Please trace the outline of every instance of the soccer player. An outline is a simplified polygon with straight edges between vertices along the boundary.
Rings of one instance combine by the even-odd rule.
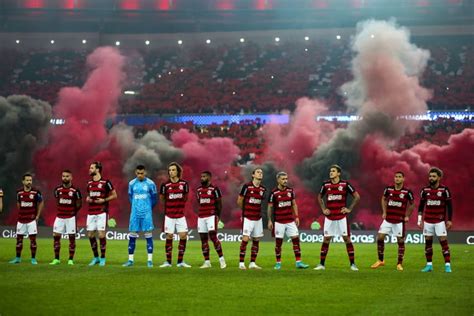
[[[291,238],[293,245],[293,249],[296,261],[296,268],[301,269],[305,269],[310,266],[301,261],[301,252],[298,228],[299,224],[298,210],[293,189],[287,186],[288,182],[288,175],[284,172],[278,172],[276,176],[277,182],[277,187],[273,189],[269,197],[267,210],[268,220],[268,229],[272,231],[274,228],[274,233],[276,240],[275,252],[276,258],[276,263],[273,269],[280,270],[281,268],[281,250],[283,239],[285,234]],[[275,222],[273,225],[272,218]]]
[[[221,243],[217,237],[217,224],[221,215],[222,205],[221,199],[222,195],[220,189],[211,183],[212,175],[210,171],[203,171],[201,174],[201,186],[197,188],[196,193],[197,200],[199,204],[198,217],[198,231],[200,235],[202,247],[202,252],[205,260],[203,264],[200,268],[211,268],[210,258],[209,239],[210,238],[219,257],[220,266],[222,269],[226,268],[226,262],[224,258]]]
[[[354,248],[350,238],[350,231],[346,216],[347,214],[351,213],[353,209],[360,200],[360,196],[350,183],[340,178],[342,169],[337,165],[331,165],[329,172],[329,180],[323,183],[317,198],[323,213],[326,217],[324,223],[324,239],[321,247],[320,262],[314,269],[317,270],[325,270],[325,261],[328,251],[330,242],[333,236],[338,236],[342,235],[345,243],[350,262],[350,269],[354,271],[358,271],[355,261]],[[350,193],[353,198],[351,205],[347,208],[347,197]]]
[[[187,199],[189,188],[187,181],[181,179],[183,172],[182,168],[177,162],[173,162],[168,165],[168,170],[169,180],[160,186],[160,200],[163,204],[165,216],[164,227],[164,231],[166,234],[165,250],[166,254],[166,261],[159,268],[163,268],[171,267],[173,242],[173,235],[176,231],[179,236],[178,256],[177,267],[184,268],[191,268],[191,266],[185,263],[183,259],[185,253],[188,234],[188,228],[184,212],[185,206]]]
[[[60,264],[60,252],[61,238],[62,234],[69,234],[69,254],[68,265],[73,265],[76,243],[75,244],[76,224],[76,215],[82,206],[82,196],[79,189],[75,188],[72,184],[72,172],[66,169],[62,171],[62,184],[54,189],[54,195],[56,199],[57,209],[57,216],[54,222],[53,230],[54,246],[54,251],[55,257],[50,264],[52,265],[56,265]]]
[[[261,183],[263,179],[263,169],[257,168],[252,171],[252,179],[249,183],[244,184],[238,197],[237,202],[238,206],[242,209],[243,225],[242,239],[240,247],[240,256],[239,269],[245,270],[246,268],[244,261],[245,259],[246,249],[250,238],[252,238],[251,258],[249,266],[249,269],[262,269],[255,263],[259,248],[259,238],[263,237],[262,210],[262,203],[266,190],[266,189]]]
[[[414,197],[412,191],[404,187],[404,173],[401,171],[396,171],[394,177],[394,185],[386,187],[381,200],[382,214],[383,221],[379,229],[377,237],[378,260],[371,266],[372,270],[385,265],[384,256],[384,240],[388,233],[389,234],[396,236],[398,245],[398,261],[396,267],[398,271],[403,271],[403,266],[402,266],[405,249],[404,239],[405,237],[405,223],[407,223],[414,209]]]
[[[144,165],[137,165],[135,172],[136,178],[130,181],[128,187],[128,195],[131,206],[131,210],[129,228],[129,242],[128,246],[129,258],[127,262],[122,266],[133,266],[134,262],[134,253],[136,244],[136,240],[139,236],[139,232],[143,232],[146,240],[148,257],[147,262],[148,267],[153,267],[153,246],[152,231],[154,228],[152,216],[153,209],[157,203],[157,188],[154,182],[146,176],[146,170]]]
[[[23,187],[17,190],[17,207],[19,212],[18,217],[17,226],[16,257],[9,263],[16,264],[21,262],[21,254],[23,246],[23,239],[25,235],[28,235],[30,240],[31,260],[31,264],[35,265],[37,264],[36,255],[37,245],[36,241],[37,229],[37,222],[44,207],[44,202],[40,191],[32,187],[33,182],[33,178],[31,174],[27,173],[23,175],[22,180]]]
[[[440,184],[443,173],[439,168],[434,167],[429,170],[429,186],[422,189],[418,213],[418,225],[421,229],[421,223],[423,219],[423,231],[425,238],[425,254],[427,262],[426,266],[422,270],[422,272],[429,272],[433,271],[432,261],[433,251],[433,235],[438,236],[445,262],[445,272],[452,272],[450,261],[450,252],[447,237],[447,232],[452,226],[452,216],[453,212],[452,207],[451,193],[447,187]]]
[[[89,203],[87,221],[87,232],[91,247],[94,257],[89,264],[89,266],[93,266],[99,264],[99,266],[105,266],[106,260],[105,256],[106,252],[106,225],[109,202],[117,198],[117,194],[112,184],[109,180],[103,179],[101,174],[103,166],[100,162],[97,161],[90,164],[89,170],[89,174],[92,178],[87,185],[87,196],[86,201]],[[99,259],[96,235],[96,231],[98,232],[101,254]]]

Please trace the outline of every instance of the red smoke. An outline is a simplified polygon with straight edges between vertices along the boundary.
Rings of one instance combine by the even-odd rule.
[[[305,158],[310,157],[319,145],[328,141],[334,130],[333,124],[323,121],[316,121],[316,116],[327,110],[327,107],[319,101],[306,98],[302,98],[296,101],[296,108],[288,125],[268,124],[263,127],[263,134],[265,139],[266,147],[263,157],[263,161],[271,161],[285,169],[291,169]]]
[[[439,146],[424,142],[404,151],[398,152],[389,150],[373,137],[367,138],[362,147],[361,152],[363,159],[358,173],[355,177],[362,196],[361,204],[355,216],[358,220],[364,221],[369,228],[376,228],[380,223],[381,213],[379,203],[384,187],[393,184],[393,174],[398,170],[405,172],[405,185],[414,192],[416,200],[416,208],[414,212],[416,214],[419,201],[419,193],[422,187],[428,185],[428,170],[435,165],[443,170],[444,176],[441,183],[449,187],[453,197],[453,228],[457,230],[470,229],[474,226],[474,219],[471,206],[474,189],[472,185],[472,178],[474,174],[474,150],[474,129],[465,129],[462,133],[450,136],[447,145]],[[415,228],[417,216],[413,215],[410,222],[410,228]],[[371,214],[376,214],[374,218],[379,220],[371,221]]]
[[[111,180],[115,187],[121,201],[126,201],[125,192],[126,179],[123,179],[121,149],[108,135],[104,126],[107,116],[115,114],[118,98],[121,93],[121,83],[124,78],[122,70],[124,58],[117,49],[109,47],[103,47],[95,50],[87,59],[87,65],[90,69],[90,73],[83,87],[67,87],[60,89],[58,101],[54,108],[54,117],[65,119],[65,124],[50,129],[48,145],[36,154],[35,163],[38,179],[45,183],[46,206],[43,217],[47,225],[52,225],[56,214],[55,202],[51,194],[52,189],[61,183],[61,170],[70,169],[73,173],[74,183],[82,192],[84,196],[86,192],[86,184],[89,178],[88,171],[90,163],[96,160],[103,162],[103,177]],[[115,201],[111,203],[111,217],[115,217],[119,214],[118,209],[119,203]],[[78,221],[81,226],[85,223],[85,209],[88,205],[84,205],[83,209],[78,217]]]
[[[233,187],[239,182],[236,178],[232,176],[231,168],[234,161],[239,153],[239,148],[234,144],[232,139],[218,137],[201,139],[196,135],[185,129],[181,129],[171,135],[173,145],[182,150],[184,154],[184,159],[183,163],[184,173],[183,178],[189,182],[191,194],[187,204],[186,216],[188,223],[191,227],[195,227],[197,223],[197,217],[194,211],[197,208],[194,196],[195,189],[200,185],[200,172],[207,170],[213,174],[213,183],[221,189],[223,196],[223,209],[222,214],[224,221],[228,220],[234,220],[237,215],[235,211],[237,195]]]

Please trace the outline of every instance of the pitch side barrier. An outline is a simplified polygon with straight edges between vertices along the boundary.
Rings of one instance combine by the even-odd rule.
[[[474,231],[450,231],[448,237],[450,243],[461,244],[474,245]],[[376,243],[376,239],[377,231],[351,231],[351,238],[353,243],[358,243],[371,244]],[[223,229],[218,231],[217,236],[220,241],[227,242],[241,242],[241,232],[237,229]],[[299,234],[301,242],[306,243],[321,243],[323,239],[322,231],[306,230],[301,230]],[[122,228],[115,228],[113,229],[108,229],[105,237],[109,240],[129,240],[129,230]],[[405,240],[407,244],[424,244],[425,240],[421,231],[408,231]],[[0,238],[16,238],[16,227],[12,226],[0,226]],[[43,226],[38,228],[38,238],[51,238],[52,234],[52,227]],[[75,239],[87,239],[85,227],[79,229]],[[189,240],[199,240],[199,236],[196,229],[189,230]],[[165,234],[159,230],[155,230],[154,235],[154,239],[165,240]],[[274,241],[274,239],[269,231],[265,231],[265,236],[260,240],[265,241]],[[396,237],[386,236],[386,242],[391,243],[397,243]],[[339,243],[343,243],[342,237],[333,238],[333,242]],[[63,235],[64,240],[68,238],[68,235]],[[175,234],[176,241],[179,237]],[[289,237],[286,241],[290,242]]]

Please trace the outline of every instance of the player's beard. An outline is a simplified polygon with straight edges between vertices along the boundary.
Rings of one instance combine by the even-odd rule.
[[[435,180],[429,180],[430,185],[432,186],[436,185],[437,181]]]
[[[65,186],[66,187],[70,185],[72,183],[69,181],[62,181],[64,187]]]
[[[201,181],[201,185],[204,186],[208,186],[209,182],[207,180],[205,181]]]
[[[93,177],[96,175],[96,172],[90,172],[90,176]]]

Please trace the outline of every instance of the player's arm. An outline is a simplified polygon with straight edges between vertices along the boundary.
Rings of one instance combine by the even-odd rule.
[[[216,199],[215,208],[216,206],[216,215],[218,219],[220,219],[222,210],[222,200],[223,199],[220,198]]]
[[[408,222],[414,210],[415,206],[414,200],[414,196],[412,192],[410,191],[408,191],[408,206],[406,212],[404,221],[407,222]]]
[[[383,220],[384,219],[386,218],[387,210],[387,203],[388,203],[387,199],[384,194],[381,199],[382,216]]]
[[[133,198],[133,185],[130,181],[129,183],[128,188],[128,196],[130,204],[132,204]]]
[[[37,215],[35,219],[37,221],[38,221],[44,208],[44,201],[40,192],[38,192],[37,199],[38,204],[37,205]]]
[[[330,215],[330,211],[326,206],[324,200],[324,195],[323,193],[319,193],[317,197],[318,204],[319,204],[323,214],[326,215]]]
[[[447,201],[446,199],[447,217],[446,228],[449,229],[452,227],[452,218],[453,212],[452,205],[452,201],[453,200],[449,199]]]
[[[75,213],[77,214],[82,207],[82,196],[79,190],[77,190],[76,193],[76,199],[75,210],[76,208]]]
[[[423,192],[422,193],[418,209],[418,217],[417,224],[420,228],[421,226],[421,225],[423,217],[423,213],[425,206],[426,202],[426,198],[425,200]]]
[[[292,202],[292,209],[293,215],[295,219],[295,223],[298,227],[300,223],[298,211],[298,207],[295,199],[293,199]]]
[[[103,200],[104,204],[106,202],[110,202],[112,200],[117,199],[117,197],[118,197],[115,189],[111,191],[108,196],[104,199]]]
[[[267,208],[267,214],[268,222],[267,226],[269,230],[273,230],[273,224],[272,220],[273,210],[273,203],[269,202]]]
[[[158,201],[158,197],[157,188],[155,184],[153,182],[153,186],[152,184],[151,189],[150,196],[151,200],[151,204],[152,210],[155,207]]]
[[[344,214],[351,213],[355,206],[359,203],[360,199],[360,195],[359,194],[350,183],[347,183],[347,187],[353,198],[351,204],[347,209],[347,207],[343,207],[341,211]]]

